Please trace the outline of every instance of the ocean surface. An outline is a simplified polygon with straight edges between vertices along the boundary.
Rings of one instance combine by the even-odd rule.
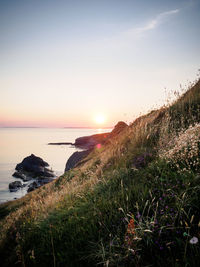
[[[64,173],[65,165],[67,160],[74,152],[79,150],[69,145],[48,145],[48,143],[53,142],[74,142],[76,138],[89,135],[106,132],[109,132],[113,129],[97,129],[75,128],[4,128],[0,128],[0,203],[15,199],[24,196],[27,192],[27,188],[20,189],[16,192],[9,192],[8,185],[12,182],[18,180],[23,181],[12,176],[15,170],[16,164],[20,163],[24,158],[32,154],[40,157],[49,164],[49,168],[52,168],[56,175],[59,176]]]

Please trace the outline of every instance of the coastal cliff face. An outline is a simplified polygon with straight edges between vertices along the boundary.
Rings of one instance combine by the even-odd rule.
[[[103,133],[101,134],[97,134],[89,136],[80,137],[76,139],[74,144],[75,146],[75,147],[83,149],[90,149],[94,148],[97,144],[101,144],[105,143],[105,142],[110,135],[110,133]]]
[[[74,144],[77,148],[86,149],[91,149],[95,147],[95,146],[99,144],[102,145],[108,142],[109,138],[113,138],[116,136],[125,129],[125,128],[129,126],[124,122],[120,121],[115,126],[113,130],[109,133],[96,134],[94,135],[82,137],[76,139]]]
[[[192,88],[170,106],[155,110],[139,118],[113,138],[109,138],[102,149],[94,149],[84,163],[67,172],[56,180],[32,192],[21,199],[0,205],[0,248],[1,266],[5,267],[18,265],[19,266],[67,266],[71,267],[86,266],[191,266],[200,266],[200,243],[199,239],[200,203],[200,137],[199,133],[200,121],[200,80]]]
[[[78,163],[88,156],[90,154],[91,150],[84,150],[86,151],[82,151],[78,152],[78,151],[73,153],[67,161],[65,169],[65,173],[66,172],[75,167],[79,164]]]
[[[120,121],[116,125],[113,130],[109,133],[95,134],[95,135],[80,137],[76,139],[74,144],[73,145],[78,148],[84,149],[84,151],[76,152],[73,153],[68,160],[66,164],[65,171],[65,172],[75,167],[92,152],[95,147],[100,147],[104,145],[108,144],[110,138],[114,138],[115,137],[126,128],[129,126],[124,122]]]

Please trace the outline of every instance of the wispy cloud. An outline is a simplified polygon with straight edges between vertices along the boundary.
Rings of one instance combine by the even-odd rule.
[[[180,12],[181,8],[178,9],[175,9],[167,11],[160,13],[153,18],[149,21],[145,22],[147,23],[139,24],[142,26],[135,26],[126,30],[124,30],[115,35],[111,37],[108,37],[100,40],[96,40],[92,43],[91,47],[95,50],[102,51],[104,56],[107,50],[110,56],[110,51],[112,48],[112,53],[117,50],[122,48],[131,46],[132,51],[134,47],[138,46],[136,41],[140,39],[140,37],[144,36],[145,34],[146,33],[155,29],[160,25],[166,21],[172,16]],[[88,49],[88,44],[86,44],[86,49]],[[81,43],[81,47],[83,47],[83,43]]]
[[[169,11],[163,12],[159,14],[153,19],[146,23],[144,26],[132,28],[125,32],[126,35],[136,35],[136,36],[144,33],[151,30],[155,29],[157,27],[167,19],[171,16],[178,13],[181,10],[179,9],[174,9]]]

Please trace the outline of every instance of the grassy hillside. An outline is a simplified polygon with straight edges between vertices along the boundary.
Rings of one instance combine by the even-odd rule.
[[[84,163],[77,168],[66,173],[51,183],[40,188],[20,199],[0,206],[0,227],[1,231],[0,242],[1,266],[131,266],[200,266],[200,126],[200,81],[197,81],[188,91],[170,106],[161,108],[137,119],[127,128],[103,147],[92,152]]]

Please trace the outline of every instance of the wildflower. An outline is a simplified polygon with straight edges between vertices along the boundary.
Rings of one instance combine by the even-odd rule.
[[[135,229],[134,218],[130,219],[130,221],[128,225],[126,234],[125,238],[125,242],[129,245],[127,246],[133,246],[133,238],[135,234]]]
[[[135,228],[134,219],[132,218],[129,223],[128,226],[127,233],[133,235],[135,234]]]
[[[138,220],[141,216],[141,215],[138,211],[136,217]]]
[[[195,237],[191,238],[189,242],[191,243],[189,244],[197,244],[198,242],[198,238],[194,236]]]
[[[161,152],[160,155],[162,158],[171,159],[179,170],[179,172],[191,171],[193,167],[196,171],[199,166],[199,157],[198,159],[199,152],[199,148],[200,128],[200,124],[195,124],[197,125],[189,127],[186,131],[184,131],[180,132],[179,136],[174,138],[172,143],[167,147],[170,149]],[[181,167],[179,163],[180,161],[184,161],[186,165],[181,171]]]

